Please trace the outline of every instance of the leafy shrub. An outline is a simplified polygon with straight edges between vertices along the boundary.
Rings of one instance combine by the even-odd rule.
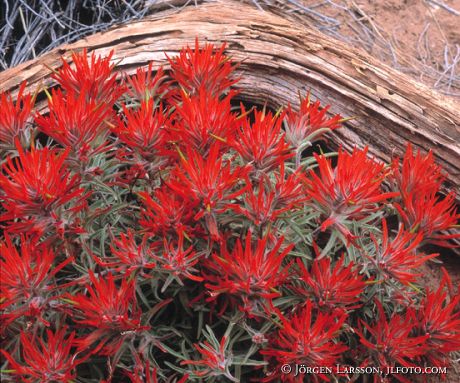
[[[169,59],[171,69],[153,71],[151,65],[117,81],[111,59],[75,52],[72,65],[65,63],[52,76],[60,86],[47,92],[48,114],[33,112],[35,96],[26,95],[24,83],[16,98],[1,94],[0,135],[2,170],[0,176],[3,235],[1,246],[1,328],[5,381],[41,382],[276,381],[347,381],[358,378],[348,367],[377,367],[382,372],[373,375],[374,382],[411,381],[411,375],[392,373],[395,367],[449,366],[460,349],[460,299],[446,274],[437,291],[423,286],[418,267],[439,254],[425,254],[424,245],[450,246],[449,239],[460,237],[459,233],[444,230],[458,228],[454,194],[442,198],[439,193],[445,175],[431,155],[413,151],[409,144],[405,155],[386,165],[368,156],[367,148],[325,153],[316,144],[346,121],[341,115],[327,116],[328,109],[309,97],[301,98],[299,112],[289,106],[276,112],[237,105],[235,65],[225,54],[225,46],[197,45]],[[297,367],[307,368],[330,367],[331,371],[295,375]]]

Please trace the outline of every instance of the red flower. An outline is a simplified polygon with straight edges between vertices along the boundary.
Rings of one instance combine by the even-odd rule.
[[[269,376],[262,381],[266,382],[274,380],[300,383],[304,381],[304,375],[282,374],[280,370],[280,365],[303,365],[307,367],[330,366],[335,365],[341,354],[347,350],[346,346],[340,342],[336,342],[337,336],[346,318],[346,314],[337,315],[318,312],[314,314],[311,301],[307,301],[306,305],[294,314],[290,318],[280,315],[281,323],[282,327],[270,338],[268,347],[260,351],[260,353],[274,360],[276,365],[276,370]],[[321,380],[329,381],[329,379],[325,374],[314,375],[316,381],[318,376]]]
[[[1,276],[0,289],[2,317],[2,326],[6,326],[21,316],[31,317],[39,320],[48,326],[49,324],[43,317],[43,313],[47,308],[50,301],[57,298],[56,294],[51,294],[57,287],[54,277],[57,273],[74,260],[72,256],[58,265],[54,264],[55,256],[52,250],[48,248],[22,236],[20,252],[14,245],[10,237],[6,235],[5,242],[0,242],[0,264]]]
[[[105,150],[105,141],[108,131],[104,120],[108,119],[112,111],[105,105],[88,98],[87,90],[83,88],[80,94],[69,92],[65,95],[60,90],[52,91],[52,95],[48,100],[49,116],[44,116],[38,115],[35,120],[41,131],[49,136],[62,145],[70,148],[72,152],[76,153],[83,162],[87,161],[89,156]]]
[[[15,139],[18,138],[22,145],[25,145],[30,134],[27,124],[31,115],[31,111],[34,105],[35,97],[33,97],[29,94],[23,94],[27,83],[23,82],[20,87],[15,101],[12,99],[11,95],[3,92],[0,95],[0,148],[14,148],[15,144]]]
[[[202,274],[207,282],[205,286],[209,291],[210,297],[208,301],[214,300],[221,294],[226,294],[237,298],[244,305],[240,308],[251,316],[256,316],[264,314],[267,307],[273,298],[281,296],[277,290],[285,281],[289,273],[289,265],[282,267],[283,261],[295,245],[290,245],[281,250],[283,238],[279,239],[272,249],[268,248],[266,238],[257,241],[256,248],[252,250],[252,232],[247,233],[244,250],[239,238],[230,254],[224,245],[220,254],[214,254],[207,264],[208,272]]]
[[[3,221],[10,220],[6,231],[13,232],[26,232],[40,236],[46,233],[62,233],[68,229],[72,215],[85,207],[88,193],[84,194],[84,189],[79,188],[80,177],[71,175],[64,163],[69,151],[61,152],[47,148],[39,149],[32,148],[28,153],[18,146],[19,157],[9,159],[3,164],[0,176],[0,195],[3,199],[2,206],[7,212],[1,216]]]
[[[218,141],[227,143],[234,136],[237,126],[237,120],[235,114],[231,113],[230,95],[221,100],[203,87],[198,90],[196,94],[190,97],[184,92],[182,92],[180,102],[177,103],[174,115],[176,121],[175,125],[170,127],[172,137],[176,138],[181,147],[192,147],[204,155],[208,154],[210,148],[214,142]]]
[[[445,178],[441,168],[435,164],[432,151],[425,155],[422,155],[419,150],[415,155],[412,150],[412,146],[409,142],[401,166],[399,157],[395,159],[392,164],[392,172],[391,179],[395,184],[396,190],[400,192],[403,199],[413,193],[417,193],[421,191],[425,192],[429,191],[435,193],[439,191],[441,185]]]
[[[307,199],[298,172],[294,173],[285,178],[284,165],[282,165],[280,174],[276,175],[276,184],[272,185],[270,180],[263,176],[259,179],[259,185],[256,193],[252,184],[247,180],[249,190],[245,194],[243,199],[245,207],[238,204],[229,205],[233,210],[244,215],[253,222],[256,226],[262,226],[269,222],[273,222],[277,220],[279,216],[288,211],[292,211]]]
[[[140,107],[136,109],[133,109],[123,106],[125,121],[119,120],[116,125],[111,126],[111,129],[116,136],[132,150],[140,154],[141,157],[147,161],[152,161],[165,154],[164,148],[165,144],[165,126],[167,122],[167,117],[164,113],[161,106],[155,109],[153,98],[148,100],[141,102]]]
[[[387,224],[385,219],[382,220],[383,236],[381,246],[378,241],[372,233],[371,238],[374,243],[376,251],[375,259],[369,257],[374,264],[379,273],[383,275],[384,279],[393,278],[406,285],[415,281],[420,274],[414,274],[413,270],[417,268],[428,260],[439,255],[438,253],[422,256],[417,255],[416,252],[423,238],[421,234],[415,234],[405,231],[402,225],[401,225],[395,238],[391,241],[389,241]]]
[[[382,193],[381,184],[386,174],[385,165],[367,157],[367,147],[363,150],[354,149],[353,153],[349,154],[340,149],[338,155],[337,166],[333,170],[331,162],[324,155],[319,156],[315,154],[319,169],[319,175],[310,169],[310,177],[305,179],[307,187],[306,193],[311,197],[313,207],[326,217],[321,226],[321,230],[324,231],[331,226],[335,228],[350,242],[354,237],[347,225],[353,221],[358,221],[368,216],[379,209],[378,203],[399,194],[397,193]]]
[[[340,128],[340,124],[343,120],[342,116],[338,114],[329,119],[325,116],[331,106],[328,105],[320,110],[320,101],[312,103],[310,99],[310,93],[308,93],[306,98],[300,100],[300,112],[293,112],[289,103],[284,120],[285,125],[286,137],[287,142],[294,148],[300,151],[311,145],[314,140],[320,139],[323,134],[328,131]]]
[[[244,206],[237,204],[233,204],[229,205],[234,211],[243,215],[253,222],[257,226],[262,227],[270,222],[274,222],[284,210],[276,210],[275,201],[275,193],[270,184],[266,183],[266,185],[261,178],[256,193],[253,186],[248,179],[248,191],[243,195]]]
[[[368,349],[369,356],[364,364],[378,366],[385,369],[399,365],[406,367],[414,366],[416,359],[425,353],[427,336],[416,336],[412,335],[415,325],[415,311],[412,309],[408,309],[405,316],[394,313],[388,321],[386,318],[385,313],[381,303],[376,301],[379,316],[378,320],[372,327],[360,319],[361,326],[363,325],[371,339],[364,335],[362,329],[354,329],[358,335],[362,344]],[[402,382],[410,382],[401,375],[394,375],[395,378]]]
[[[86,286],[90,296],[83,294],[74,295],[67,294],[67,299],[77,309],[78,318],[74,319],[76,323],[87,328],[90,327],[95,328],[92,332],[84,337],[76,340],[79,350],[84,350],[98,343],[93,352],[102,355],[113,355],[122,345],[125,338],[130,336],[137,332],[149,328],[140,326],[141,311],[137,304],[134,286],[135,279],[128,281],[124,277],[119,287],[115,283],[114,278],[110,272],[107,276],[96,278],[91,270],[89,276],[91,283]]]
[[[184,233],[180,232],[178,235],[177,246],[174,245],[173,241],[168,242],[164,237],[164,251],[162,256],[155,256],[155,258],[158,262],[160,268],[164,271],[173,275],[178,278],[183,277],[200,282],[204,279],[194,274],[198,271],[194,267],[199,261],[201,255],[194,252],[192,246],[185,250],[183,249]]]
[[[201,378],[204,377],[214,377],[223,375],[232,382],[239,382],[239,380],[233,377],[230,372],[229,369],[232,363],[232,355],[227,350],[230,338],[223,336],[220,342],[219,342],[212,333],[212,342],[205,341],[199,344],[194,344],[195,349],[201,354],[202,358],[201,360],[185,360],[181,362],[181,365],[187,364],[202,367],[202,369],[193,371],[194,375]]]
[[[196,231],[194,218],[197,203],[190,194],[182,193],[179,195],[172,191],[166,186],[154,190],[153,198],[146,192],[138,192],[144,206],[142,210],[142,214],[139,223],[145,228],[152,231],[155,234],[161,236],[175,235],[177,233],[185,233],[191,237]]]
[[[418,333],[422,336],[427,336],[426,342],[427,348],[426,352],[422,357],[432,366],[446,366],[450,365],[450,353],[460,351],[460,296],[458,293],[449,299],[447,298],[446,285],[451,287],[451,281],[446,271],[444,277],[438,289],[434,292],[429,289],[426,292],[426,296],[423,300],[417,313],[417,323],[416,328]]]
[[[174,176],[167,184],[174,192],[185,199],[192,197],[200,203],[199,210],[194,218],[197,220],[205,217],[207,229],[214,238],[219,237],[216,214],[221,213],[228,209],[227,205],[229,201],[244,193],[245,188],[236,189],[239,182],[247,173],[247,169],[239,167],[232,170],[230,161],[224,164],[223,158],[219,158],[220,147],[217,143],[211,147],[208,158],[204,158],[194,150],[187,150],[187,155],[188,159],[181,157],[181,167],[175,168]]]
[[[281,127],[282,123],[282,117],[274,117],[271,112],[265,113],[265,111],[254,111],[254,121],[251,125],[249,119],[245,118],[241,129],[237,131],[236,135],[232,142],[232,146],[241,156],[245,162],[253,166],[257,172],[265,173],[275,169],[282,163],[294,155],[284,141]]]
[[[127,78],[126,81],[128,85],[128,94],[135,98],[141,102],[147,102],[152,98],[155,104],[168,92],[168,86],[164,82],[166,77],[163,68],[159,67],[154,76],[152,76],[153,68],[152,69],[153,62],[150,62],[147,68],[138,68],[135,75]]]
[[[102,260],[94,255],[93,257],[98,264],[105,267],[114,267],[117,272],[129,274],[138,270],[140,270],[142,276],[147,276],[143,270],[146,269],[153,269],[156,265],[153,259],[154,255],[154,245],[147,244],[148,236],[144,235],[140,244],[138,244],[132,231],[128,229],[127,234],[121,233],[119,239],[113,238],[110,246],[112,257],[111,259],[107,258]]]
[[[87,358],[78,358],[78,353],[72,353],[71,351],[76,332],[72,332],[66,337],[67,328],[63,328],[53,333],[50,329],[46,331],[46,340],[41,338],[21,332],[20,338],[22,349],[22,358],[25,364],[21,364],[14,359],[12,355],[3,350],[2,351],[12,368],[10,372],[20,378],[21,382],[28,383],[68,383],[72,381],[76,378],[75,368]]]
[[[299,258],[297,261],[300,271],[300,279],[305,283],[306,287],[300,287],[295,290],[303,296],[312,297],[316,303],[319,309],[325,308],[331,312],[341,309],[350,310],[359,307],[360,296],[366,287],[366,283],[363,278],[359,273],[353,262],[349,262],[348,267],[344,265],[345,259],[344,254],[331,268],[331,259],[328,257],[314,259],[310,272]]]
[[[275,199],[277,208],[284,211],[290,211],[301,204],[308,199],[305,194],[305,190],[299,170],[285,177],[285,167],[283,162],[281,165],[279,174],[275,175],[276,183],[274,187],[276,192]]]
[[[102,103],[108,104],[108,108],[111,108],[114,103],[126,89],[116,83],[116,75],[113,70],[116,64],[110,62],[115,51],[111,51],[108,56],[104,57],[98,56],[93,51],[89,60],[86,48],[79,53],[72,53],[73,68],[62,57],[62,67],[51,75],[67,93],[73,93],[78,95],[85,94],[87,101],[93,101],[97,104]]]
[[[397,203],[395,205],[405,225],[411,232],[422,233],[424,243],[428,242],[439,246],[450,247],[455,246],[448,242],[449,239],[460,238],[460,233],[445,234],[439,233],[446,230],[457,228],[460,216],[457,212],[454,192],[452,192],[442,199],[436,196],[436,192],[429,190],[421,189],[411,192],[407,195],[403,196],[402,205]]]
[[[171,67],[171,76],[188,93],[195,93],[198,89],[203,88],[209,92],[216,95],[220,95],[238,81],[235,79],[230,79],[231,74],[234,72],[235,68],[230,59],[223,54],[227,44],[223,43],[217,52],[212,44],[206,44],[200,50],[198,39],[195,39],[195,47],[193,50],[188,46],[180,51],[179,56],[172,58],[167,57]]]

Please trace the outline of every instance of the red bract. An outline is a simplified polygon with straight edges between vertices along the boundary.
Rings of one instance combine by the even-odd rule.
[[[52,91],[52,96],[48,99],[49,115],[45,116],[38,115],[35,120],[41,131],[54,139],[58,143],[71,149],[73,153],[77,154],[80,160],[84,162],[88,161],[88,156],[96,154],[104,149],[105,140],[108,133],[108,129],[104,120],[108,119],[112,112],[110,108],[105,104],[87,98],[86,90],[83,88],[80,94],[69,92],[64,95],[60,90]]]
[[[258,241],[253,251],[252,244],[252,235],[250,231],[246,236],[244,250],[240,240],[237,241],[231,254],[224,245],[220,254],[214,254],[207,264],[207,272],[203,273],[210,296],[209,301],[216,299],[221,293],[237,299],[238,303],[243,311],[247,312],[249,316],[256,316],[263,315],[267,307],[269,307],[273,298],[280,296],[279,289],[288,277],[289,265],[282,267],[283,261],[294,245],[289,245],[282,250],[283,238],[279,239],[273,248],[267,247],[267,237]]]
[[[242,128],[238,130],[236,135],[231,145],[241,156],[245,162],[249,164],[258,172],[265,173],[275,169],[286,160],[293,156],[284,140],[281,127],[282,123],[282,117],[273,116],[271,112],[259,111],[254,110],[254,121],[252,125],[247,117],[243,121]]]
[[[453,229],[458,227],[458,222],[460,218],[460,214],[458,214],[455,199],[455,193],[452,192],[443,198],[438,197],[434,192],[429,190],[419,189],[418,191],[414,191],[403,197],[402,204],[396,203],[395,205],[405,225],[410,231],[422,234],[424,243],[428,242],[439,246],[452,247],[453,245],[448,242],[449,239],[460,238],[460,232],[449,234],[443,234],[442,232],[448,229]]]
[[[441,168],[434,161],[433,154],[430,150],[427,155],[422,155],[419,150],[415,155],[412,149],[412,145],[408,144],[401,166],[399,157],[395,159],[392,164],[392,173],[390,178],[395,184],[395,189],[400,192],[403,199],[413,193],[417,193],[422,190],[425,193],[429,191],[435,193],[439,191],[441,185],[445,178]]]
[[[135,278],[129,281],[125,278],[122,279],[120,287],[116,285],[112,274],[110,273],[103,277],[96,278],[91,270],[88,275],[92,283],[85,286],[90,296],[83,294],[78,294],[74,296],[70,294],[66,295],[67,300],[75,307],[78,318],[74,319],[76,323],[87,328],[93,328],[92,332],[84,337],[76,340],[76,343],[82,351],[98,343],[93,352],[103,355],[113,355],[122,345],[126,337],[130,337],[137,332],[148,329],[149,327],[140,326],[141,311],[137,304],[134,286]]]
[[[18,146],[19,157],[9,159],[3,164],[0,176],[0,194],[3,200],[2,205],[7,212],[1,216],[1,220],[8,221],[7,231],[16,233],[25,232],[41,236],[45,234],[56,233],[62,234],[69,229],[70,220],[73,214],[83,209],[86,205],[85,199],[89,193],[84,194],[84,189],[79,188],[80,178],[76,175],[72,176],[64,163],[69,151],[62,152],[48,148],[38,149],[33,148],[26,153]]]
[[[182,92],[180,101],[176,105],[174,116],[176,123],[170,127],[171,137],[183,147],[191,146],[204,155],[208,154],[210,148],[214,142],[218,141],[226,143],[234,136],[237,125],[236,115],[231,112],[230,95],[225,98],[221,99],[211,93],[204,88],[200,88],[195,95],[189,96],[184,92]]]
[[[276,182],[274,186],[268,178],[264,176],[260,177],[257,193],[248,179],[248,191],[243,195],[244,206],[237,204],[229,205],[233,210],[244,215],[253,222],[256,226],[262,226],[270,222],[275,221],[285,212],[294,210],[303,203],[306,199],[302,183],[298,173],[292,174],[285,178],[284,166],[282,164],[280,174],[276,175]]]
[[[12,355],[2,350],[12,368],[10,372],[18,377],[22,383],[68,383],[72,381],[76,378],[76,373],[75,368],[87,358],[79,358],[77,353],[72,353],[71,351],[76,332],[72,332],[66,337],[67,328],[63,328],[53,333],[50,329],[46,331],[46,339],[38,338],[33,335],[22,332],[20,336],[22,351],[22,363],[16,361]]]
[[[460,351],[460,295],[457,293],[448,300],[446,289],[451,283],[450,279],[446,273],[440,285],[436,292],[428,289],[417,313],[417,323],[416,327],[417,333],[423,336],[427,336],[426,342],[427,348],[426,353],[422,356],[428,363],[428,365],[437,366],[446,366],[450,365],[450,357],[449,353]]]
[[[0,242],[0,262],[1,278],[0,289],[2,317],[2,326],[6,326],[13,321],[22,316],[38,319],[46,325],[50,325],[43,317],[43,313],[47,309],[51,299],[57,299],[57,293],[52,293],[57,287],[55,277],[65,266],[72,262],[74,258],[69,258],[61,263],[55,265],[55,256],[52,250],[29,239],[22,237],[20,251],[15,247],[10,237],[6,235],[5,242]]]
[[[177,83],[189,93],[195,93],[198,89],[203,88],[209,92],[216,95],[220,95],[238,81],[230,78],[235,68],[231,61],[224,53],[226,46],[225,42],[217,51],[212,44],[207,44],[202,48],[199,47],[198,39],[195,39],[195,47],[193,50],[188,46],[180,51],[179,56],[171,58],[167,57],[172,69],[171,76]]]
[[[126,81],[128,86],[128,93],[139,101],[142,102],[146,102],[152,99],[156,104],[165,94],[168,90],[168,86],[164,81],[166,77],[162,67],[158,68],[154,76],[152,76],[153,63],[151,61],[147,68],[138,68],[134,76],[127,77]]]
[[[200,255],[194,251],[192,246],[185,250],[183,247],[184,235],[181,231],[178,235],[177,245],[172,241],[168,242],[164,237],[164,251],[162,256],[155,256],[155,258],[158,262],[160,268],[168,273],[170,273],[176,277],[185,277],[192,280],[201,282],[204,279],[196,275],[197,271],[194,267],[199,261]]]
[[[235,211],[245,216],[257,226],[263,226],[270,222],[274,222],[283,211],[284,210],[276,210],[275,201],[275,191],[272,189],[271,184],[264,183],[262,179],[261,179],[255,192],[253,185],[248,181],[248,191],[243,196],[244,206],[237,204],[228,205]]]
[[[375,257],[369,257],[374,264],[378,272],[382,275],[385,280],[392,278],[397,280],[403,284],[407,285],[415,280],[420,274],[414,273],[414,269],[416,269],[428,260],[439,255],[438,253],[422,256],[417,253],[417,249],[423,239],[421,234],[415,234],[405,231],[404,227],[401,225],[396,236],[393,240],[389,241],[388,230],[386,220],[382,220],[382,227],[383,231],[382,242],[380,246],[375,236],[371,233],[371,237],[375,247],[376,251]]]
[[[24,81],[20,87],[15,102],[10,94],[1,92],[0,97],[0,148],[14,148],[15,144],[15,139],[18,138],[22,145],[25,145],[29,136],[27,123],[31,115],[32,108],[34,107],[35,98],[28,94],[24,94],[26,84]]]
[[[223,212],[228,209],[227,203],[243,193],[245,189],[244,187],[237,188],[241,179],[246,176],[247,172],[246,168],[239,167],[232,170],[230,161],[226,162],[219,156],[220,146],[215,144],[210,149],[209,156],[205,158],[195,151],[191,150],[187,150],[187,158],[181,156],[181,165],[176,168],[172,178],[167,184],[173,191],[184,199],[189,199],[191,195],[195,200],[199,201],[199,210],[194,219],[205,218],[207,228],[212,237],[217,238],[219,235],[216,215]]]
[[[328,256],[321,259],[315,259],[309,272],[300,258],[297,262],[300,270],[300,279],[304,282],[306,286],[297,287],[296,291],[302,295],[313,299],[319,309],[324,309],[331,311],[343,309],[350,310],[359,307],[360,296],[366,287],[366,283],[362,275],[360,275],[354,263],[350,262],[347,267],[344,265],[345,259],[343,254],[333,267],[331,267],[331,260]]]
[[[283,365],[298,366],[302,365],[306,367],[331,366],[335,365],[343,352],[347,350],[346,345],[336,341],[346,317],[345,313],[340,315],[317,313],[312,310],[312,301],[307,301],[306,305],[290,317],[280,316],[281,328],[272,335],[266,348],[259,352],[272,361],[275,366],[272,374],[262,380],[266,382],[274,380],[286,382],[303,383],[305,376],[301,374],[295,375],[295,369],[292,374],[282,374],[280,367]],[[326,374],[311,375],[316,380],[330,381]]]
[[[331,106],[329,105],[321,109],[319,100],[313,103],[310,100],[310,93],[308,93],[306,98],[300,100],[300,109],[298,113],[293,111],[290,104],[288,105],[284,121],[287,141],[291,146],[297,150],[301,150],[311,145],[314,140],[318,140],[325,132],[336,129],[341,127],[340,123],[344,120],[340,114],[335,115],[329,119],[325,116]]]
[[[164,145],[165,147],[165,126],[167,122],[167,117],[164,113],[161,106],[156,109],[153,99],[141,102],[140,107],[136,109],[133,109],[123,106],[125,121],[119,120],[117,124],[110,127],[115,135],[133,151],[141,156],[141,158],[150,161],[158,160],[158,157],[165,154]]]
[[[107,57],[96,56],[93,51],[89,60],[86,48],[79,53],[73,53],[71,58],[74,65],[70,66],[62,57],[62,66],[50,76],[59,83],[63,90],[68,93],[85,94],[87,101],[91,100],[98,103],[102,102],[109,105],[109,109],[126,89],[116,83],[116,75],[113,70],[116,64],[110,62],[114,53],[112,50]]]
[[[376,301],[379,317],[377,322],[371,326],[360,319],[360,324],[366,329],[368,336],[366,337],[361,329],[354,329],[359,336],[361,343],[367,347],[369,355],[365,362],[366,365],[376,366],[380,367],[386,371],[386,369],[398,365],[406,367],[410,367],[415,366],[415,362],[417,358],[424,354],[427,348],[426,343],[428,336],[418,336],[412,335],[415,327],[415,311],[409,308],[404,316],[395,313],[387,320],[382,304],[378,301]],[[402,382],[410,382],[401,375],[395,373],[394,377]]]
[[[213,345],[206,341],[199,344],[194,344],[195,349],[202,355],[202,360],[185,360],[181,362],[181,365],[187,364],[201,367],[200,371],[195,369],[194,374],[198,377],[210,377],[223,375],[232,382],[239,382],[239,380],[233,377],[229,372],[229,368],[232,363],[232,355],[226,350],[229,343],[228,337],[224,336],[218,344],[216,338]]]
[[[118,272],[129,274],[136,271],[140,271],[142,276],[146,276],[143,269],[153,269],[156,265],[153,258],[155,246],[147,243],[148,237],[144,235],[140,244],[137,243],[134,233],[129,229],[126,234],[121,233],[119,239],[113,238],[110,246],[112,258],[101,259],[95,256],[94,257],[95,261],[101,266],[114,268]]]
[[[278,209],[282,209],[284,211],[288,211],[293,210],[308,199],[305,194],[304,187],[302,181],[301,173],[297,171],[286,177],[284,162],[280,167],[280,172],[275,175],[275,185],[274,185],[276,196],[275,194],[276,205]]]
[[[315,155],[319,169],[319,175],[311,169],[309,173],[310,177],[305,179],[307,188],[306,193],[311,198],[313,207],[321,213],[325,219],[320,227],[323,232],[332,225],[336,229],[349,241],[355,239],[347,225],[352,221],[359,221],[379,209],[378,203],[398,195],[398,193],[383,193],[381,189],[382,182],[386,174],[385,165],[367,157],[367,147],[363,150],[355,149],[351,155],[340,149],[337,161],[337,165],[333,170],[331,162],[324,156]]]
[[[190,194],[182,193],[179,195],[171,191],[166,185],[155,190],[152,198],[148,192],[139,192],[143,206],[141,218],[139,222],[143,227],[155,234],[162,236],[174,235],[177,233],[185,233],[191,237],[196,231],[196,224],[194,218],[196,209],[198,202]]]

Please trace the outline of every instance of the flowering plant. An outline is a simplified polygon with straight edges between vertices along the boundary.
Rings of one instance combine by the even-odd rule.
[[[116,76],[111,54],[104,58],[83,51],[72,55],[73,66],[66,62],[52,73],[58,87],[46,92],[48,113],[34,112],[35,95],[27,95],[22,84],[16,97],[8,93],[0,95],[0,143],[1,157],[0,192],[2,237],[0,241],[2,381],[43,382],[285,382],[355,382],[368,366],[376,369],[367,382],[414,381],[410,374],[393,372],[401,367],[450,367],[460,351],[460,299],[446,272],[439,288],[424,286],[419,267],[439,254],[427,252],[428,246],[452,246],[451,239],[460,238],[454,194],[440,196],[445,175],[430,153],[415,152],[409,144],[405,156],[386,164],[368,156],[368,148],[324,153],[325,146],[316,146],[345,121],[341,115],[328,116],[332,108],[311,100],[310,94],[300,100],[300,110],[290,105],[276,112],[237,104],[237,66],[225,53],[225,44],[218,48],[196,45],[184,48],[177,57],[168,57],[169,69],[147,67],[130,76]]]

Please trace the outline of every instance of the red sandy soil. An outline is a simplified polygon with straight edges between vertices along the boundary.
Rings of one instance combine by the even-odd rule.
[[[296,0],[301,4],[324,15],[340,21],[341,25],[337,32],[346,38],[353,38],[352,45],[364,48],[385,63],[411,75],[415,79],[443,92],[460,99],[460,0],[331,0],[322,2],[315,0]],[[325,26],[324,22],[307,12],[306,16],[310,18],[312,24],[316,26]],[[362,25],[371,32],[367,35],[363,30]],[[448,9],[435,4],[445,4]],[[452,65],[455,60],[459,64]]]

